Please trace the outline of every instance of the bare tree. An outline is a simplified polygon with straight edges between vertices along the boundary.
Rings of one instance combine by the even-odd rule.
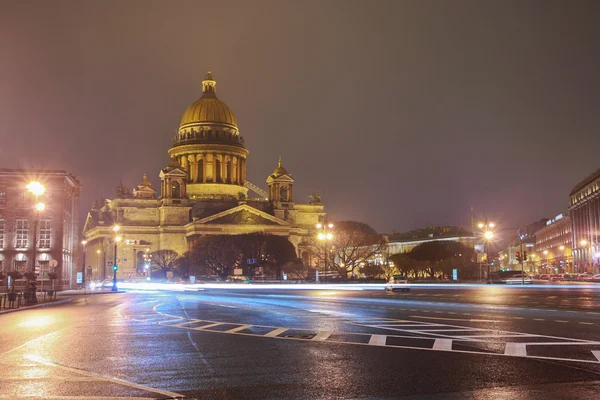
[[[363,263],[367,263],[371,259],[378,255],[382,254],[385,246],[385,239],[367,224],[354,221],[342,221],[334,224],[333,237],[332,241],[318,241],[316,244],[317,249],[316,256],[330,266],[341,275],[342,279],[347,279],[348,275]],[[329,256],[329,260],[325,260],[326,254]]]
[[[215,235],[213,236],[205,236],[195,243],[191,251],[191,256],[198,265],[200,269],[206,269],[212,274],[222,277],[226,277],[230,275],[232,271],[236,266],[240,265],[243,255],[239,248],[238,237],[231,235]]]
[[[179,255],[176,251],[168,249],[162,249],[151,253],[151,257],[153,269],[162,271],[165,277],[167,276],[167,272],[177,270]]]

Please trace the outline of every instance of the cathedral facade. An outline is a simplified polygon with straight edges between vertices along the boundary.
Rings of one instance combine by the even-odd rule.
[[[316,224],[324,217],[324,207],[318,194],[312,195],[307,205],[294,202],[293,177],[283,166],[280,158],[277,167],[267,178],[268,191],[264,191],[246,180],[246,165],[248,154],[235,117],[230,108],[216,97],[216,82],[209,71],[202,82],[202,96],[187,108],[168,152],[171,162],[159,172],[160,188],[154,188],[145,174],[139,184],[131,192],[123,183],[116,187],[116,198],[104,200],[103,204],[94,204],[88,214],[84,228],[86,263],[86,279],[106,279],[112,277],[112,267],[116,260],[119,280],[140,277],[139,265],[147,261],[151,252],[162,249],[174,250],[181,255],[190,249],[197,240],[206,235],[241,234],[258,232],[285,236],[295,247],[299,256],[308,264],[310,257],[310,243]],[[249,190],[260,197],[256,198],[249,197]]]

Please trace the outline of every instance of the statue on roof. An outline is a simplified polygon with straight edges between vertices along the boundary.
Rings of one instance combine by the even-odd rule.
[[[131,198],[132,196],[130,189],[123,184],[121,180],[119,186],[117,186],[115,190],[117,199],[118,198],[122,198],[121,199],[127,198]]]
[[[321,196],[319,192],[315,192],[309,196],[309,204],[312,205],[322,205],[322,203]]]

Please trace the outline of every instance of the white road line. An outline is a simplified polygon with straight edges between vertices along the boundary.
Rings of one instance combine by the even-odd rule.
[[[214,323],[212,324],[211,324],[199,327],[193,328],[191,329],[198,330],[203,330],[205,329],[215,327],[223,324],[225,323]]]
[[[182,323],[170,325],[171,324],[166,324],[167,326],[180,327],[197,322],[201,322],[201,320],[189,320],[187,321]],[[161,325],[166,325],[164,324],[158,323]]]
[[[323,341],[327,340],[332,333],[333,332],[327,331],[321,331],[323,332],[319,332],[316,336],[311,339],[314,341]]]
[[[535,318],[532,320],[539,321],[545,321],[545,319],[539,318]]]
[[[594,325],[594,323],[588,322],[581,322],[580,320],[579,324],[590,325]]]
[[[418,316],[411,316],[409,317],[414,318],[431,319],[440,320],[462,321],[464,322],[492,322],[501,323],[506,321],[487,320],[483,319],[470,319],[450,318],[438,317]]]
[[[435,339],[434,345],[433,346],[433,350],[442,350],[451,351],[452,349],[452,340],[450,339]]]
[[[288,330],[288,328],[277,328],[272,331],[267,333],[264,335],[262,336],[269,337],[275,337],[284,332]]]
[[[38,356],[32,355],[25,355],[24,357],[34,362],[48,366],[90,377],[99,378],[117,384],[126,386],[140,390],[159,394],[170,397],[184,397],[182,394],[154,388],[138,384],[114,377],[105,376],[86,371],[57,364]]]
[[[247,329],[252,327],[252,325],[243,325],[238,327],[230,329],[231,330],[224,331],[224,333],[233,333]]]
[[[385,346],[387,337],[386,335],[371,335],[371,337],[368,344],[370,345]]]
[[[592,353],[596,358],[600,363],[600,351],[598,350],[592,350]]]
[[[526,345],[523,343],[519,343],[507,342],[506,344],[505,351],[505,355],[513,356],[526,357],[527,355],[526,349]]]
[[[554,320],[554,322],[563,323],[567,323],[570,321],[562,320]]]

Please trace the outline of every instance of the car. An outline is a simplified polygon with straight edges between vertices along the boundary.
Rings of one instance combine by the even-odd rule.
[[[540,280],[548,280],[550,279],[550,275],[548,274],[541,274],[539,277]]]
[[[394,292],[398,291],[407,292],[411,290],[408,286],[408,280],[400,275],[394,275],[389,281],[386,286],[386,291],[390,291]]]
[[[596,274],[589,280],[592,282],[600,282],[600,274]]]
[[[564,281],[564,277],[563,276],[558,274],[554,274],[553,276],[552,274],[548,280],[553,281]]]
[[[525,274],[517,273],[518,274],[513,274],[501,277],[500,278],[500,282],[504,284],[519,284],[523,283],[528,284],[532,283],[532,279],[529,275]]]

